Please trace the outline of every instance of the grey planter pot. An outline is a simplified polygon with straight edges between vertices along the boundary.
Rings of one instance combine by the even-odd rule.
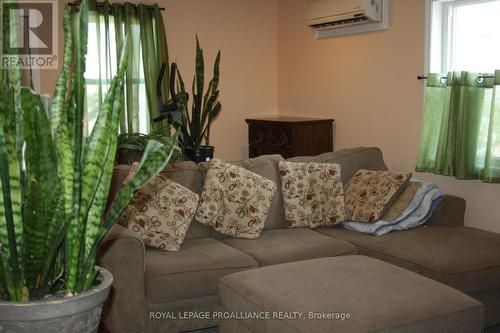
[[[100,272],[98,277],[99,285],[76,296],[29,302],[0,302],[0,332],[20,333],[93,333],[98,331],[101,314],[102,306],[108,297],[113,278],[110,272],[100,267],[96,267]]]

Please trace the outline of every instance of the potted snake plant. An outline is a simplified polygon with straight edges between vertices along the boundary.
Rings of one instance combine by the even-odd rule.
[[[210,145],[210,132],[212,123],[218,116],[222,108],[219,98],[219,68],[221,52],[219,51],[215,60],[213,73],[213,77],[209,82],[206,93],[205,90],[205,68],[203,50],[200,46],[198,38],[196,36],[196,49],[195,72],[192,89],[192,93],[191,112],[188,111],[190,97],[186,90],[181,74],[177,67],[177,71],[179,78],[176,88],[176,95],[182,114],[179,121],[173,125],[178,129],[179,137],[179,142],[186,157],[197,163],[207,161],[213,158],[214,151],[214,147]]]
[[[117,164],[126,164],[131,165],[136,162],[140,162],[149,141],[154,140],[167,145],[171,137],[170,135],[165,135],[163,130],[160,131],[153,131],[148,134],[136,133],[125,133],[118,136],[117,154],[116,161]],[[171,161],[182,161],[182,157],[178,149],[175,149]]]
[[[96,251],[100,242],[128,204],[135,192],[164,167],[172,154],[175,137],[163,143],[151,141],[146,146],[141,164],[132,181],[119,192],[114,202],[105,214],[105,208],[115,160],[119,123],[123,108],[123,86],[127,46],[125,41],[117,73],[111,84],[91,134],[87,138],[83,133],[85,86],[85,60],[87,49],[88,15],[88,0],[81,2],[78,20],[73,31],[69,8],[65,9],[64,20],[65,39],[63,68],[56,85],[50,108],[46,111],[42,97],[29,89],[21,86],[21,72],[15,69],[0,70],[1,95],[0,102],[0,332],[97,332],[102,305],[108,296],[112,280],[111,274],[95,265]],[[10,26],[17,26],[13,21]]]

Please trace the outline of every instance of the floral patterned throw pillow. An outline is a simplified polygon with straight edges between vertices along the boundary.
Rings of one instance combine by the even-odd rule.
[[[357,172],[349,182],[346,188],[345,197],[345,202],[348,219],[353,221],[373,223],[381,219],[384,214],[396,198],[407,185],[412,174],[407,173],[384,171],[374,171],[361,169]]]
[[[210,163],[196,216],[197,220],[221,233],[232,237],[254,239],[259,237],[263,228],[276,188],[276,184],[270,180],[247,170],[214,158]]]
[[[139,191],[119,219],[118,223],[129,229],[144,241],[145,245],[161,249],[167,251],[179,251],[197,208],[199,200],[199,196],[195,193],[161,175],[158,175]]]
[[[282,183],[282,193],[284,202],[286,225],[291,228],[304,227],[314,228],[320,226],[333,226],[346,220],[344,205],[344,193],[341,178],[341,168],[339,164],[321,163],[306,163],[280,162],[279,166]]]

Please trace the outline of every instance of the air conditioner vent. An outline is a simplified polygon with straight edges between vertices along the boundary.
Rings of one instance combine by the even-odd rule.
[[[319,24],[312,25],[311,27],[318,30],[325,29],[347,25],[352,25],[357,23],[361,23],[365,21],[368,21],[368,17],[364,16],[359,16],[347,19],[346,19],[330,22]]]

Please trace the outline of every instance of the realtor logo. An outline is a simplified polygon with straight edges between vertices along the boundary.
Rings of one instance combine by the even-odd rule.
[[[58,18],[57,11],[58,7],[57,0],[4,0],[2,6],[2,14],[0,18],[1,31],[4,31],[3,51],[1,55],[1,68],[40,69],[58,69],[58,59],[57,55],[58,47]]]

